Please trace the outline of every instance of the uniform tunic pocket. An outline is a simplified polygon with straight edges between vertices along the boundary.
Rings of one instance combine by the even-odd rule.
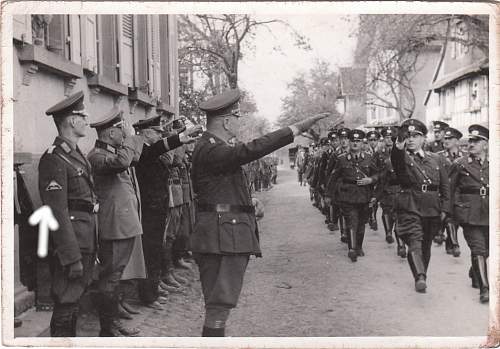
[[[250,219],[249,214],[243,213],[221,213],[218,215],[219,233],[219,241],[220,251],[224,253],[246,253],[253,252],[255,249],[256,238],[255,233],[255,223]]]

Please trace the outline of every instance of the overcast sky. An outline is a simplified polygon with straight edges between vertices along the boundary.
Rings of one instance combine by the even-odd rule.
[[[298,72],[306,72],[313,66],[315,61],[322,60],[329,62],[332,70],[338,70],[338,67],[348,66],[352,64],[353,54],[356,42],[354,38],[348,37],[356,25],[356,16],[351,17],[351,22],[344,20],[346,16],[332,15],[310,15],[270,16],[259,16],[258,19],[268,19],[272,18],[285,20],[298,31],[310,39],[311,51],[304,51],[294,46],[294,41],[285,26],[278,24],[272,24],[273,36],[265,29],[258,29],[255,40],[255,53],[244,56],[239,67],[239,85],[253,94],[259,111],[259,115],[273,121],[279,116],[281,109],[281,98],[287,95],[286,86]],[[281,52],[277,52],[272,49],[276,46],[281,47]]]

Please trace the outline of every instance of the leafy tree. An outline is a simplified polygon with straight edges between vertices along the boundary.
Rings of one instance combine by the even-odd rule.
[[[287,86],[289,93],[286,97],[282,98],[282,112],[277,123],[282,126],[286,126],[310,116],[324,112],[328,112],[332,113],[332,117],[320,121],[309,131],[309,137],[316,140],[331,127],[343,121],[336,109],[336,102],[339,94],[338,87],[338,76],[335,72],[331,71],[327,62],[317,61],[314,67],[307,73],[298,73]]]

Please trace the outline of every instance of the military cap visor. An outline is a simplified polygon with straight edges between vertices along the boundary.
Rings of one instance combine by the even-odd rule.
[[[449,124],[446,123],[438,120],[437,121],[433,121],[433,131],[443,131],[449,127]]]
[[[116,108],[114,108],[104,116],[101,121],[100,121],[90,124],[90,127],[94,128],[98,131],[114,127],[120,127],[123,125],[123,121],[122,117],[123,113],[120,109]]]
[[[408,119],[404,121],[403,121],[401,125],[402,128],[406,128],[409,134],[415,134],[426,135],[427,133],[427,127],[420,121],[416,119]]]
[[[153,129],[154,125],[161,128],[160,123],[161,116],[157,116],[145,119],[140,120],[132,126],[137,130],[149,129]]]
[[[374,131],[369,131],[366,135],[369,140],[378,140],[380,138],[380,134],[378,132]]]
[[[199,109],[205,112],[208,117],[230,115],[239,116],[239,107],[238,103],[240,99],[241,95],[239,89],[229,89],[224,92],[209,99],[199,104]]]
[[[349,140],[354,141],[358,141],[356,140],[363,141],[365,137],[365,133],[363,131],[359,130],[352,130],[349,134]]]
[[[381,130],[381,135],[384,137],[392,137],[396,135],[397,133],[397,128],[395,127],[387,127]]]
[[[338,136],[341,137],[346,137],[346,138],[348,137],[351,130],[347,128],[343,128],[338,131]]]
[[[448,129],[444,130],[444,138],[447,139],[452,138],[461,139],[463,135],[461,132],[453,128],[446,128]]]
[[[63,117],[71,115],[75,115],[88,116],[85,110],[84,99],[84,95],[83,91],[79,91],[54,105],[45,111],[46,115],[51,115],[55,118],[59,117]]]
[[[488,128],[485,127],[480,125],[474,124],[475,125],[471,125],[468,129],[469,135],[469,139],[482,139],[488,141],[489,139],[489,132]]]

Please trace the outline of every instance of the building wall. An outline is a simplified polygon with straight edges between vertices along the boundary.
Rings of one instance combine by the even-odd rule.
[[[89,113],[88,123],[96,122],[115,105],[123,110],[125,119],[131,123],[150,116],[165,113],[164,108],[178,115],[178,70],[177,47],[177,28],[175,15],[164,15],[168,20],[168,37],[161,37],[153,32],[160,22],[159,15],[147,15],[147,35],[150,45],[156,48],[155,60],[151,59],[152,66],[140,66],[141,61],[132,55],[139,49],[137,33],[131,43],[129,58],[123,53],[121,62],[117,62],[120,66],[120,75],[114,83],[121,85],[122,91],[117,93],[92,84],[92,79],[102,75],[103,58],[97,59],[95,71],[90,71],[84,57],[85,44],[98,45],[99,33],[80,41],[80,37],[91,34],[82,21],[88,16],[71,15],[66,17],[69,23],[77,23],[80,31],[71,28],[68,32],[69,40],[80,45],[77,51],[81,55],[74,55],[69,59],[60,56],[57,58],[78,65],[83,73],[81,77],[72,79],[62,75],[41,62],[20,60],[23,50],[32,45],[40,52],[49,51],[44,45],[33,45],[33,39],[24,44],[15,39],[14,56],[14,151],[41,154],[53,141],[57,133],[52,117],[45,116],[45,110],[70,94],[82,90],[85,94],[84,102]],[[149,85],[139,101],[133,99],[132,92],[140,83],[138,73],[141,69],[149,74],[149,82],[155,86]],[[82,138],[79,144],[85,154],[92,148],[96,138],[95,130],[89,128],[88,137]],[[115,16],[117,45],[123,45],[123,15]],[[168,74],[158,69],[161,61],[168,62]],[[164,52],[168,52],[168,58],[161,56],[158,47],[166,45]],[[137,24],[137,16],[133,15],[133,23]],[[163,80],[168,80],[168,84],[162,86]],[[98,23],[101,16],[96,16]],[[136,24],[131,31],[137,29]],[[164,86],[169,87],[166,92]],[[159,104],[160,99],[163,104]]]

